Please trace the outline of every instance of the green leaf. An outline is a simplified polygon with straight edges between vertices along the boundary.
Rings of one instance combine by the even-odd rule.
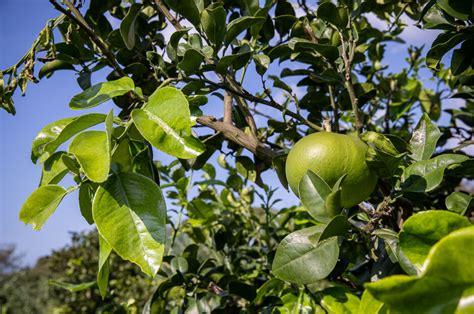
[[[26,224],[31,224],[34,230],[40,230],[44,224],[56,209],[68,191],[62,187],[57,185],[46,185],[40,187],[31,194],[21,208],[19,216],[20,220]]]
[[[455,49],[453,52],[451,62],[451,71],[453,75],[459,75],[463,72],[470,66],[471,56],[468,51],[461,49]]]
[[[74,66],[70,63],[66,61],[58,59],[56,59],[43,65],[39,71],[38,76],[41,79],[46,76],[48,76],[54,72],[60,70],[75,70]]]
[[[120,173],[111,176],[97,191],[93,201],[93,217],[100,234],[119,256],[138,265],[144,273],[153,277],[157,272],[161,264],[164,252],[166,236],[166,206],[160,188],[150,178],[134,173]]]
[[[108,284],[109,276],[109,264],[108,259],[112,251],[112,247],[107,243],[103,237],[99,233],[99,258],[97,278],[97,285],[103,300],[105,298]]]
[[[471,264],[474,259],[474,250],[471,249],[474,242],[474,227],[470,226],[456,231],[445,237],[432,247],[425,262],[424,270],[419,277],[399,275],[391,276],[373,283],[366,284],[366,287],[375,298],[385,303],[391,312],[411,314],[426,313],[472,313],[473,307],[471,300],[474,296],[474,269]]]
[[[320,4],[317,10],[317,14],[319,18],[338,27],[338,29],[346,29],[348,22],[348,17],[346,9],[340,7],[336,7],[333,3],[329,2],[325,2]]]
[[[258,23],[263,24],[267,18],[255,16],[242,16],[231,21],[227,26],[227,30],[224,41],[225,45],[229,45],[240,33]]]
[[[342,288],[338,287],[333,287],[325,289],[320,293],[323,295],[321,301],[321,306],[329,313],[350,313],[357,314],[360,305],[360,301],[358,297]]]
[[[169,87],[158,89],[149,97],[148,104],[142,109],[136,109],[132,111],[132,118],[141,135],[155,147],[166,153],[179,158],[188,159],[196,157],[205,151],[205,146],[197,139],[191,135],[191,120],[189,106],[185,96],[180,91],[175,88]]]
[[[424,113],[419,122],[414,132],[410,141],[410,145],[412,153],[410,157],[417,161],[425,160],[429,159],[435,150],[438,139],[441,137],[441,133],[439,129],[436,124],[434,124],[426,113]]]
[[[35,138],[33,142],[31,156],[31,160],[35,163],[38,161],[43,162],[50,157],[61,144],[65,142],[73,136],[83,130],[100,123],[104,122],[106,115],[102,114],[91,113],[76,117],[65,118],[49,124],[42,129]]]
[[[115,97],[124,95],[129,92],[134,90],[135,86],[133,80],[128,77],[123,77],[113,81],[105,82],[94,85],[82,92],[74,96],[71,100],[69,104],[70,108],[76,110],[89,108],[97,106]]]
[[[366,155],[366,161],[369,167],[380,177],[391,177],[396,174],[403,160],[404,153],[400,153],[390,139],[384,135],[373,131],[363,133],[361,139],[369,146]]]
[[[442,182],[445,170],[450,166],[461,163],[469,159],[467,156],[458,154],[443,154],[431,159],[419,161],[412,164],[404,170],[402,179],[403,183],[402,187],[404,191],[415,192],[428,192],[433,190]]]
[[[334,268],[337,262],[339,254],[339,248],[337,242],[337,236],[321,241],[319,239],[325,227],[324,225],[320,225],[311,227],[294,232],[285,237],[278,245],[272,267],[273,274],[278,278],[298,284],[310,284],[327,277]]]
[[[431,49],[427,52],[426,59],[426,63],[428,67],[434,70],[439,70],[439,65],[443,57],[446,53],[466,39],[466,34],[462,33],[445,32],[440,34],[433,43]]]
[[[257,73],[262,76],[264,75],[268,68],[271,62],[271,60],[267,55],[263,54],[257,54],[259,55],[254,55],[253,59],[254,59],[256,65]]]
[[[171,60],[176,60],[177,56],[177,53],[179,42],[183,36],[185,36],[190,29],[191,28],[183,28],[185,29],[178,30],[172,34],[168,43],[166,47],[166,51],[168,56]]]
[[[399,245],[404,254],[414,266],[418,269],[418,273],[420,273],[430,250],[432,246],[444,237],[454,231],[471,225],[468,219],[457,214],[446,211],[436,210],[431,210],[418,213],[410,217],[404,224],[399,236]]]
[[[445,12],[454,17],[461,20],[468,20],[470,15],[471,15],[472,5],[473,4],[468,1],[464,1],[444,0],[437,0],[437,6],[444,10]]]
[[[166,4],[174,11],[178,13],[191,22],[195,26],[199,29],[200,23],[200,15],[204,8],[204,0],[165,0]]]
[[[244,178],[253,182],[255,182],[257,177],[257,173],[255,164],[254,163],[249,157],[243,156],[240,156],[236,157],[236,168],[239,174],[243,176]]]
[[[223,56],[218,62],[216,68],[216,72],[222,74],[226,74],[231,67],[235,72],[247,64],[250,58],[251,54],[250,48],[247,46],[243,46],[238,53],[230,55]]]
[[[50,284],[69,291],[70,292],[78,292],[86,290],[94,286],[97,283],[94,281],[77,284],[73,284],[56,280],[49,280],[48,283]]]
[[[345,235],[348,230],[349,230],[351,225],[350,225],[346,216],[340,215],[338,215],[331,219],[331,220],[325,227],[323,231],[320,236],[319,241],[321,241],[337,236],[341,236]]]
[[[369,290],[365,290],[362,295],[357,313],[358,314],[365,314],[369,313],[374,314],[383,313],[387,313],[386,308],[383,303],[374,298],[372,294],[371,294]]]
[[[86,131],[79,134],[72,140],[68,150],[70,154],[73,154],[77,160],[85,174],[92,182],[104,182],[108,176],[110,168],[110,144],[106,132],[100,131]]]
[[[92,200],[97,187],[94,188],[94,187],[91,183],[87,182],[81,184],[79,190],[79,204],[80,210],[82,215],[89,224],[93,224],[94,222],[92,215]]]
[[[68,167],[64,163],[62,157],[66,152],[57,152],[52,155],[47,159],[43,165],[42,174],[40,182],[40,186],[52,184],[56,184],[60,182],[68,172]]]
[[[447,209],[452,212],[454,212],[460,215],[464,215],[467,210],[469,207],[471,200],[472,202],[473,197],[469,195],[462,192],[455,191],[448,196],[445,201]]]
[[[274,157],[272,161],[272,165],[276,172],[279,180],[283,187],[287,190],[288,190],[288,183],[285,171],[286,163],[286,159],[287,155],[278,155]]]
[[[130,6],[127,15],[123,19],[120,25],[120,32],[124,43],[128,50],[132,50],[135,45],[135,40],[136,36],[135,31],[136,18],[140,15],[141,11],[141,4],[135,3]]]
[[[330,222],[331,216],[327,211],[325,203],[326,198],[332,191],[332,190],[323,179],[313,172],[309,170],[302,178],[299,184],[299,195],[300,199],[304,206],[308,211],[311,216],[318,221],[323,222]]]
[[[326,58],[330,61],[334,61],[339,58],[339,52],[337,47],[329,45],[323,44],[314,43],[308,40],[294,37],[295,38],[291,38],[288,44],[289,47],[296,52],[304,52],[302,51],[316,53]]]
[[[182,59],[178,64],[178,67],[184,71],[187,75],[191,75],[194,74],[199,71],[201,65],[204,59],[204,57],[201,52],[195,49],[190,48],[192,49],[187,49]]]
[[[223,6],[217,3],[213,3],[201,13],[201,24],[204,31],[207,37],[212,44],[216,47],[216,52],[221,45],[224,39],[225,34],[226,30],[226,12]]]

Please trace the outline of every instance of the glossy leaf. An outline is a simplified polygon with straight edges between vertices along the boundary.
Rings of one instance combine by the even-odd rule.
[[[143,109],[136,109],[132,111],[132,117],[135,124],[142,136],[150,142],[153,146],[166,153],[176,157],[185,159],[194,158],[201,154],[205,149],[204,145],[197,139],[191,136],[191,120],[188,102],[182,92],[174,88],[168,87],[156,90],[150,97],[148,103]]]
[[[257,174],[256,167],[254,163],[249,157],[244,156],[240,156],[236,158],[236,168],[239,174],[243,176],[244,178],[249,180],[253,182],[255,182],[257,178]]]
[[[301,201],[312,217],[318,221],[323,222],[329,222],[331,218],[329,214],[326,209],[325,201],[327,197],[332,191],[332,190],[323,179],[313,172],[312,171],[308,171],[302,178],[299,184],[299,196]]]
[[[414,132],[410,141],[410,145],[412,153],[410,157],[417,161],[425,160],[429,159],[435,150],[437,142],[441,135],[438,127],[434,124],[425,112],[420,120]]]
[[[317,13],[318,17],[325,21],[334,25],[340,29],[346,28],[348,22],[348,18],[346,9],[336,7],[333,3],[329,2],[325,2],[318,6]]]
[[[95,286],[96,282],[94,281],[77,284],[74,284],[61,281],[57,280],[49,280],[48,283],[55,286],[69,291],[70,292],[78,292],[90,289],[91,287]]]
[[[467,156],[458,154],[443,154],[431,159],[419,161],[414,163],[405,169],[403,175],[403,190],[411,192],[428,192],[434,189],[442,182],[445,170],[450,166],[458,164],[469,159]]]
[[[306,51],[310,52],[314,52],[326,58],[330,61],[334,61],[339,58],[339,52],[337,47],[329,45],[323,44],[314,43],[308,40],[294,37],[295,38],[291,38],[288,44],[290,48],[297,52]]]
[[[345,235],[348,230],[350,229],[350,225],[348,221],[346,216],[340,215],[338,215],[331,219],[331,220],[325,227],[323,231],[320,236],[319,241],[321,241],[337,236],[341,236]]]
[[[272,267],[273,274],[278,278],[298,284],[306,284],[313,283],[326,277],[334,268],[337,262],[339,254],[339,248],[337,242],[337,237],[333,237],[320,242],[319,239],[324,229],[325,225],[320,225],[311,227],[293,232],[284,238],[277,247]]]
[[[113,81],[105,82],[94,85],[82,92],[74,96],[71,100],[69,104],[70,108],[74,110],[91,108],[99,105],[115,97],[124,95],[129,92],[134,90],[135,86],[133,80],[128,77],[123,77]]]
[[[267,20],[263,17],[253,16],[242,16],[231,21],[227,26],[227,31],[225,35],[224,44],[228,45],[235,39],[236,39],[238,35],[247,29],[258,23],[262,24]]]
[[[423,271],[419,277],[413,276],[395,275],[366,285],[367,289],[372,293],[375,298],[385,303],[391,312],[412,314],[419,313],[469,313],[473,311],[472,299],[474,295],[474,269],[471,264],[474,259],[474,250],[471,249],[474,242],[474,227],[468,227],[456,231],[445,237],[432,247],[426,260]]]
[[[226,30],[226,11],[222,5],[212,5],[207,8],[201,13],[201,24],[204,31],[207,37],[212,44],[216,47],[220,47],[224,39],[225,34]]]
[[[92,214],[92,200],[97,187],[93,188],[95,187],[89,182],[85,182],[87,183],[82,183],[79,189],[79,206],[81,213],[84,218],[89,224],[93,224],[94,222]]]
[[[46,76],[55,72],[55,71],[62,70],[75,70],[74,66],[70,63],[66,61],[58,59],[49,62],[42,66],[37,76],[41,79]]]
[[[187,75],[191,75],[196,73],[199,70],[202,63],[204,59],[204,57],[201,52],[195,49],[187,49],[182,59],[178,64],[178,67],[184,71]]]
[[[47,159],[43,165],[42,174],[40,182],[40,186],[52,184],[56,184],[60,182],[68,172],[68,167],[64,163],[62,157],[67,152],[56,152]]]
[[[108,259],[112,250],[111,246],[107,243],[103,237],[99,233],[99,260],[97,278],[97,285],[103,300],[105,298],[108,284],[109,276],[109,264]]]
[[[56,209],[68,191],[62,187],[57,185],[46,185],[40,187],[31,194],[21,208],[19,216],[20,220],[26,224],[31,224],[34,230],[40,230]]]
[[[468,219],[452,212],[437,210],[432,210],[418,213],[410,217],[404,224],[399,236],[399,244],[403,253],[418,270],[420,273],[424,263],[432,246],[444,237],[454,231],[471,225]]]
[[[454,212],[460,215],[464,215],[467,210],[468,209],[473,198],[473,197],[469,195],[462,192],[455,191],[448,196],[445,201],[447,209],[452,212]]]
[[[321,303],[322,307],[329,313],[350,313],[357,314],[360,304],[359,298],[355,295],[349,292],[344,289],[337,287],[324,289],[321,293],[322,295]]]
[[[384,304],[378,300],[373,297],[369,290],[365,290],[362,295],[357,313],[358,314],[365,314],[370,313],[372,314],[387,313],[386,307],[384,307]]]
[[[199,27],[200,23],[200,16],[201,12],[204,8],[204,0],[165,0],[166,4],[173,10],[178,13],[191,22],[194,26]]]
[[[426,59],[426,63],[428,67],[434,70],[439,70],[439,66],[444,55],[449,51],[465,40],[465,34],[459,33],[454,34],[450,32],[446,32],[448,33],[443,33],[439,35],[433,43],[431,49],[427,52]]]
[[[31,156],[31,160],[35,163],[38,161],[43,162],[52,155],[61,144],[65,142],[73,136],[81,131],[105,121],[106,115],[102,114],[91,113],[76,117],[72,117],[59,120],[49,124],[42,129],[35,138],[33,142]]]
[[[157,272],[161,264],[164,252],[166,236],[166,206],[160,189],[150,178],[134,173],[120,173],[111,176],[97,191],[93,203],[93,217],[100,234],[119,256],[136,264],[148,275],[153,277]]]
[[[140,15],[141,9],[141,4],[135,3],[130,6],[127,15],[123,19],[120,25],[120,31],[123,41],[128,49],[131,50],[133,49],[135,45],[136,35],[135,30],[136,26],[136,18]]]
[[[110,143],[106,132],[100,131],[86,131],[79,134],[72,140],[68,150],[70,154],[73,154],[77,160],[85,174],[92,182],[104,182],[108,176],[110,168]]]

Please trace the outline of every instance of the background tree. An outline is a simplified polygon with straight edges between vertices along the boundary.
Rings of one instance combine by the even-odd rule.
[[[287,303],[332,312],[400,311],[417,313],[425,311],[470,312],[473,306],[464,301],[473,295],[474,274],[469,266],[474,230],[469,219],[472,196],[461,191],[474,172],[472,158],[463,149],[472,144],[472,4],[452,1],[407,2],[389,1],[322,1],[313,7],[304,1],[144,1],[140,3],[113,1],[72,2],[49,0],[62,15],[48,22],[33,45],[17,64],[2,72],[2,107],[14,114],[12,95],[18,86],[24,94],[28,83],[52,75],[58,70],[74,70],[84,91],[70,99],[71,110],[89,109],[111,99],[120,109],[119,115],[91,113],[55,121],[43,128],[33,142],[32,161],[44,163],[40,187],[28,198],[20,212],[20,219],[39,230],[67,194],[78,189],[81,212],[86,220],[98,228],[100,248],[97,285],[102,297],[106,297],[111,251],[138,265],[146,275],[171,277],[160,284],[144,311],[159,311],[165,307],[194,309],[252,309],[255,298],[272,295],[269,311]],[[263,182],[261,173],[273,168],[286,188],[285,156],[290,147],[304,135],[326,131],[355,134],[368,144],[366,162],[380,179],[369,200],[351,208],[342,208],[340,197],[344,177],[333,186],[309,171],[299,183],[299,195],[308,219],[289,228],[284,220],[282,234],[273,230],[272,223],[281,212],[272,212],[271,196],[276,193]],[[241,279],[240,287],[257,294],[234,298],[232,279],[219,283],[199,279],[202,272],[227,264],[219,255],[246,261],[244,243],[232,242],[217,224],[206,224],[215,213],[217,221],[243,200],[249,209],[255,194],[264,201],[263,212],[243,224],[265,234],[262,241],[250,237],[250,248],[258,242],[257,250],[265,254],[260,268],[256,266],[252,275],[230,267],[230,274]],[[406,68],[391,74],[382,65],[386,43],[400,40],[404,14],[423,27],[443,30],[425,56],[421,47],[408,47]],[[204,250],[204,259],[199,258],[199,247],[167,254],[168,223],[172,228],[171,249],[181,229],[192,225],[190,237],[196,242],[214,241],[219,254],[209,261],[212,252]],[[465,98],[465,105],[445,111],[450,117],[448,125],[437,127],[446,97]],[[96,71],[108,69],[107,82],[91,86],[90,77]],[[391,25],[383,32],[369,24],[369,12]],[[156,149],[176,159],[165,167],[154,158]],[[426,68],[433,71],[434,90],[421,79],[420,72]],[[217,163],[225,170],[217,174],[208,161],[218,151]],[[76,184],[66,189],[58,184],[69,173]],[[296,95],[291,84],[307,88],[304,97]],[[450,67],[442,66],[443,57],[453,49]],[[241,225],[232,230],[246,240],[249,236]],[[106,131],[87,130],[102,123]],[[72,137],[66,152],[57,150]],[[38,61],[45,63],[37,73],[33,69]],[[192,268],[199,276],[183,274]],[[198,174],[205,175],[205,181],[195,181]],[[183,214],[189,217],[186,225],[181,224]],[[111,22],[119,20],[119,28],[113,29]],[[177,220],[166,217],[175,210]],[[64,40],[58,43],[57,29]],[[167,207],[161,190],[166,191]]]

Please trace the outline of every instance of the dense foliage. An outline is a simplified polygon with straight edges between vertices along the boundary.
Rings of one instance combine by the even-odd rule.
[[[473,144],[474,72],[473,2],[448,0],[416,1],[320,1],[315,7],[304,0],[184,1],[64,1],[49,0],[62,15],[48,22],[31,48],[16,65],[1,72],[1,106],[14,114],[13,94],[18,87],[24,95],[29,81],[37,82],[63,69],[76,72],[82,92],[72,97],[69,105],[72,110],[90,109],[112,99],[120,113],[91,113],[65,118],[45,126],[33,141],[31,161],[44,164],[40,186],[26,201],[20,211],[20,220],[40,230],[65,196],[78,189],[81,214],[98,229],[97,279],[72,283],[55,282],[73,291],[97,289],[104,300],[85,305],[86,310],[99,309],[113,297],[114,254],[139,266],[156,290],[143,308],[144,313],[234,311],[361,313],[471,313],[474,293],[472,203],[468,185],[474,174],[473,159],[467,148]],[[275,210],[278,193],[262,180],[263,172],[275,171],[286,188],[285,157],[296,141],[309,133],[330,131],[358,136],[368,145],[366,163],[378,176],[377,188],[366,201],[347,209],[340,204],[345,175],[331,185],[309,170],[298,184],[301,206]],[[407,47],[406,66],[396,74],[383,64],[386,46],[401,42],[405,18],[425,29],[437,29],[439,34],[427,52],[421,47]],[[91,86],[91,76],[98,71],[107,71],[107,81]],[[72,176],[76,185],[66,188],[59,185],[66,175]],[[388,23],[384,31],[371,25],[374,17]],[[445,108],[447,98],[460,99],[456,107]],[[162,163],[164,153],[174,158],[168,166]],[[295,86],[305,88],[304,96],[295,92]],[[430,81],[422,80],[422,73],[431,73]],[[33,69],[40,62],[45,63],[38,72]]]

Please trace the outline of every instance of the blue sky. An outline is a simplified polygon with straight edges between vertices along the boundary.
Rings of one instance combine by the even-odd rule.
[[[69,71],[59,71],[50,78],[44,80],[39,84],[29,84],[26,97],[21,97],[18,92],[15,98],[17,116],[12,116],[0,110],[0,245],[9,243],[17,246],[18,252],[24,254],[24,262],[30,264],[40,256],[48,254],[51,250],[69,243],[69,231],[85,230],[90,228],[80,214],[77,203],[77,194],[68,195],[40,232],[33,231],[30,226],[25,226],[18,218],[19,209],[32,191],[37,187],[42,169],[30,161],[31,142],[41,128],[47,124],[61,118],[80,114],[69,109],[68,104],[71,97],[81,91],[76,82],[76,77]],[[4,69],[15,63],[27,50],[47,20],[58,15],[47,0],[0,0],[0,41],[2,45],[0,52],[0,69]],[[407,43],[419,45],[432,42],[436,33],[422,33],[412,25],[404,34]],[[402,66],[406,48],[396,45],[387,48],[387,58],[390,62],[391,69],[397,72]],[[298,203],[295,197],[281,189],[279,197],[285,199],[285,205]],[[279,186],[273,174],[267,174],[264,180],[274,186]],[[107,112],[112,106],[108,104],[93,109],[93,111]],[[97,83],[104,79],[103,75],[95,75],[92,83]],[[373,23],[379,23],[380,28],[385,28],[385,24],[373,19]]]

